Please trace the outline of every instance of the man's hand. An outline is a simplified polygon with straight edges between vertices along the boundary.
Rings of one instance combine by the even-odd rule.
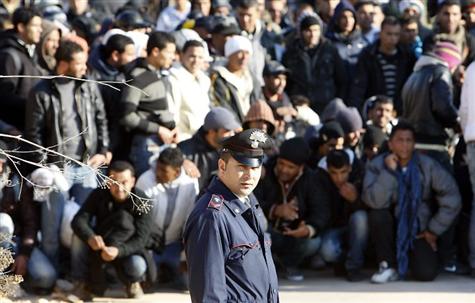
[[[292,221],[293,220],[298,219],[299,215],[298,212],[299,210],[297,202],[294,197],[289,203],[285,203],[281,204],[275,206],[273,215],[278,218],[282,218],[286,220]]]
[[[358,198],[359,194],[358,191],[354,185],[348,182],[346,182],[339,188],[339,192],[342,197],[349,202],[355,202]]]
[[[385,164],[386,165],[388,169],[395,171],[397,169],[398,163],[398,158],[394,153],[390,153],[384,160]]]
[[[27,273],[27,267],[29,258],[25,255],[18,255],[15,259],[15,261],[13,267],[14,272],[18,275],[25,276]]]
[[[197,167],[191,160],[187,159],[185,159],[182,165],[187,175],[192,178],[198,178],[201,176],[200,172]]]
[[[90,158],[87,163],[89,165],[94,169],[99,167],[107,163],[107,159],[105,155],[101,154],[96,154]]]
[[[287,228],[284,232],[283,230],[283,235],[292,237],[297,238],[306,238],[310,235],[310,231],[308,227],[306,226],[305,221],[301,221],[299,225],[296,229],[292,230]]]
[[[431,232],[426,230],[415,237],[418,239],[425,239],[434,251],[437,251],[437,235],[436,235]]]
[[[107,262],[113,261],[118,255],[119,251],[117,247],[111,246],[107,246],[102,249],[101,256],[102,259]]]
[[[158,135],[161,140],[164,144],[170,144],[175,142],[177,138],[177,129],[169,130],[168,128],[160,126],[158,131]]]
[[[96,251],[101,250],[105,247],[105,244],[102,237],[98,235],[93,235],[95,236],[91,236],[87,241],[88,245],[90,246],[92,250]]]

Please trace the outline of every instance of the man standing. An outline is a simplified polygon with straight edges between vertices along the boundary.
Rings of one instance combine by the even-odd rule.
[[[126,87],[123,91],[121,98],[122,108],[121,123],[127,130],[131,131],[132,139],[130,158],[138,176],[149,168],[149,160],[153,153],[160,145],[169,144],[175,141],[176,137],[175,123],[169,109],[168,95],[170,91],[169,84],[165,76],[165,72],[171,65],[175,56],[175,40],[170,34],[162,32],[152,32],[147,43],[147,58],[137,58],[131,71],[125,78],[133,80],[128,84],[136,87]]]
[[[39,13],[29,8],[21,8],[16,9],[13,15],[12,20],[14,28],[3,32],[0,36],[0,70],[0,75],[25,75],[38,76],[42,73],[36,65],[36,59],[35,46],[40,40],[42,29],[42,20]],[[19,130],[23,130],[25,119],[25,107],[28,95],[30,91],[38,81],[38,79],[32,78],[4,78],[0,80],[0,90],[2,93],[2,109],[0,112],[0,119],[12,125]]]
[[[218,162],[219,172],[208,188],[206,194],[199,199],[186,224],[184,234],[185,251],[188,263],[191,302],[223,302],[227,301],[246,302],[279,302],[277,277],[270,249],[270,241],[265,232],[265,220],[261,207],[252,193],[259,180],[264,153],[263,149],[271,144],[270,140],[264,132],[256,129],[249,129],[224,141]]]
[[[64,173],[71,187],[69,191],[71,196],[75,198],[76,203],[82,204],[86,197],[97,185],[94,170],[107,162],[106,155],[108,151],[109,139],[103,102],[98,87],[90,82],[60,78],[50,80],[43,80],[32,90],[31,97],[28,101],[26,109],[26,120],[25,135],[27,139],[42,146],[49,147],[58,152],[75,160],[90,165],[93,169],[73,163],[65,166]],[[87,54],[81,46],[71,41],[64,41],[56,52],[56,75],[64,75],[81,79],[85,76],[86,70]],[[64,161],[64,159],[52,154],[48,154],[47,162]],[[34,160],[41,161],[42,154],[36,152]]]
[[[394,106],[399,116],[402,111],[402,103],[400,100],[400,92],[406,80],[411,73],[415,58],[413,54],[406,50],[398,46],[401,29],[400,22],[394,17],[390,16],[385,18],[381,26],[380,39],[368,46],[360,53],[356,70],[356,74],[350,91],[349,100],[352,105],[361,110],[364,102],[367,98],[380,94],[388,96],[394,100]]]

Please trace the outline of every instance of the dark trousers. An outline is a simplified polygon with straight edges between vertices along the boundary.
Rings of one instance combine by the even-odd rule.
[[[374,210],[369,211],[369,217],[370,237],[375,249],[377,262],[387,261],[390,267],[397,268],[396,251],[396,223],[393,213],[388,209]],[[425,239],[415,239],[413,250],[409,252],[409,269],[414,279],[422,281],[431,281],[435,279],[439,271],[439,264],[437,252],[433,251]]]

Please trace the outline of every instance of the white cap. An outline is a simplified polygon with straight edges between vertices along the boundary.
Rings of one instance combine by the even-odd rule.
[[[247,38],[243,36],[235,35],[228,39],[225,44],[225,50],[224,52],[226,57],[228,57],[236,52],[241,51],[245,51],[249,52],[250,55],[252,55],[253,50],[251,41]]]
[[[101,44],[104,45],[106,45],[110,37],[111,37],[114,35],[118,34],[122,35],[127,36],[127,33],[124,31],[120,29],[116,28],[112,29],[110,29],[110,30],[106,32],[102,38]]]

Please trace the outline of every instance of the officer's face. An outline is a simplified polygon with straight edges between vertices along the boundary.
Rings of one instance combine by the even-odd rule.
[[[261,166],[257,167],[252,167],[244,165],[236,161],[234,158],[230,157],[227,163],[222,159],[219,159],[218,163],[219,173],[219,178],[233,193],[239,197],[245,197],[252,193],[252,192],[257,185],[261,174]]]

